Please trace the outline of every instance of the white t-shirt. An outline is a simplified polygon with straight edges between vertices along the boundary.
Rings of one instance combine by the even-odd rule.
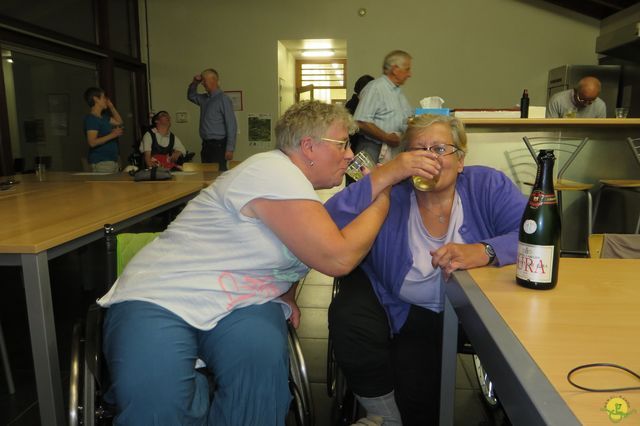
[[[146,151],[152,151],[152,139],[149,132],[145,132],[139,147],[141,153],[144,153]],[[159,133],[157,129],[154,128],[150,130],[156,135],[157,144],[163,147],[168,147],[170,142],[170,132],[166,136]],[[179,138],[174,134],[174,147],[173,149],[185,154],[186,150],[183,144]]]
[[[240,213],[241,208],[253,199],[262,198],[278,200],[293,199],[305,199],[320,202],[314,188],[297,166],[282,152],[275,150],[254,155],[220,177],[191,201],[165,232],[141,250],[127,266],[112,288],[98,303],[103,306],[129,300],[141,300],[157,304],[177,314],[192,326],[204,330],[212,329],[218,321],[237,308],[264,303],[279,297],[308,272],[308,267],[295,257],[267,226],[258,219],[247,217]],[[283,301],[283,308],[287,318],[291,310]]]

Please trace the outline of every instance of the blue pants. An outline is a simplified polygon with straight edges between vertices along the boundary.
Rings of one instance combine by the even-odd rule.
[[[211,330],[205,331],[194,328],[172,312],[152,303],[137,301],[130,301],[113,305],[108,309],[104,326],[104,351],[112,380],[109,396],[115,403],[118,411],[113,425],[231,425],[284,425],[291,398],[288,383],[287,329],[281,306],[274,302],[238,309],[223,319]],[[207,378],[193,369],[197,358],[203,359],[215,376],[216,388],[213,399],[210,404]]]

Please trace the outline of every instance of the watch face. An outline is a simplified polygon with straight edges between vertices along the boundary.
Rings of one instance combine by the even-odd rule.
[[[494,258],[496,255],[494,250],[492,246],[488,244],[485,244],[485,251],[489,257]]]

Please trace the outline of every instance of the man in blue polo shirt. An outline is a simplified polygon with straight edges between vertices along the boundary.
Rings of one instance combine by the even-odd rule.
[[[236,142],[237,125],[232,103],[229,97],[219,88],[219,75],[215,69],[206,69],[201,74],[195,75],[188,88],[187,99],[200,107],[200,119],[199,132],[202,140],[201,161],[205,163],[218,163],[221,171],[227,170],[227,161],[232,160]],[[205,89],[206,93],[197,94],[197,86],[201,83]]]

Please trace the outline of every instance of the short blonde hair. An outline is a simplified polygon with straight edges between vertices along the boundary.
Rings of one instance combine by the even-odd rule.
[[[460,159],[467,153],[467,138],[465,128],[463,122],[457,118],[446,115],[439,115],[425,114],[416,116],[410,119],[407,129],[403,136],[403,147],[406,150],[410,141],[418,135],[425,131],[430,126],[438,123],[446,125],[450,128],[454,145],[460,150],[456,153]]]
[[[339,104],[329,104],[313,100],[300,102],[291,106],[277,122],[275,128],[277,148],[285,152],[290,152],[299,148],[301,139],[308,136],[318,139],[322,137],[330,126],[336,122],[344,124],[350,134],[352,134],[358,129],[352,117],[345,107]]]

